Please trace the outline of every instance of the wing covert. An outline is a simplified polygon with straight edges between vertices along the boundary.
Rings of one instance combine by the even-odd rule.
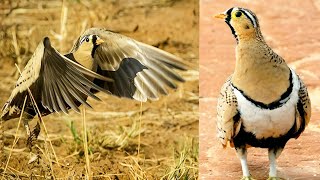
[[[110,78],[114,79],[114,83],[102,82],[99,80],[95,80],[95,83],[108,90],[113,94],[117,96],[131,98],[142,101],[146,101],[147,99],[156,100],[158,99],[160,94],[167,94],[167,88],[177,88],[177,82],[184,82],[184,80],[174,69],[185,70],[187,69],[181,59],[171,54],[154,47],[134,40],[128,37],[102,29],[92,28],[84,32],[83,37],[92,34],[98,35],[104,42],[97,47],[94,54],[94,59],[98,65],[97,73]],[[76,47],[80,40],[73,46]],[[75,47],[71,52],[76,51]]]
[[[298,81],[300,84],[300,88],[298,92],[298,95],[299,99],[297,104],[296,123],[296,138],[298,138],[303,131],[304,131],[310,120],[311,116],[311,102],[308,93],[307,88],[304,84],[302,80],[298,77]]]
[[[223,146],[226,147],[228,142],[228,140],[232,146],[232,140],[234,136],[236,136],[240,129],[241,125],[241,120],[239,116],[239,113],[237,109],[237,99],[233,91],[231,81],[231,77],[229,77],[222,87],[218,98],[217,107],[217,119],[216,123],[217,127],[217,131],[218,137]]]

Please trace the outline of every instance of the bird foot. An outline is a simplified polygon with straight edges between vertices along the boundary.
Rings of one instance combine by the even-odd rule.
[[[282,178],[276,177],[270,177],[266,180],[284,180]]]
[[[254,180],[256,179],[252,178],[252,176],[243,176],[241,180]]]

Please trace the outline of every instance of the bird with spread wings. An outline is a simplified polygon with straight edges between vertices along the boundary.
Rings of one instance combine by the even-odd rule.
[[[79,106],[83,104],[88,107],[91,107],[87,100],[88,97],[98,100],[100,99],[94,94],[101,91],[112,95],[134,99],[140,101],[157,100],[161,94],[166,95],[168,92],[168,88],[177,89],[177,82],[184,82],[184,80],[174,69],[186,70],[187,68],[182,59],[164,51],[154,47],[137,41],[125,36],[104,29],[96,28],[92,28],[87,30],[78,38],[71,51],[65,55],[60,54],[50,43],[50,39],[46,37],[40,42],[33,55],[21,73],[9,98],[3,108],[1,118],[3,120],[8,120],[19,117],[22,113],[27,131],[29,133],[28,121],[38,114],[42,116],[61,111],[67,114],[69,109],[79,112]]]

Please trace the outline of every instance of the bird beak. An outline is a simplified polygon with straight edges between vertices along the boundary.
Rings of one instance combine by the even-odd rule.
[[[103,43],[105,41],[101,39],[97,39],[99,40],[96,40],[96,45],[99,45]]]
[[[226,14],[222,13],[212,16],[215,18],[224,19],[228,16]]]

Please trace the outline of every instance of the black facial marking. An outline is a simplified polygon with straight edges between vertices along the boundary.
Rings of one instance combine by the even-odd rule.
[[[228,26],[230,27],[231,31],[235,38],[238,44],[238,38],[236,34],[235,30],[229,22],[227,22]]]
[[[231,13],[233,9],[234,8],[230,8],[226,13],[227,17],[225,20],[227,23],[230,22],[231,18]]]
[[[238,38],[236,34],[235,30],[232,26],[230,22],[231,20],[231,13],[233,9],[234,8],[230,8],[226,13],[227,17],[226,17],[225,21],[228,25],[230,27],[231,31],[235,38],[238,44]]]
[[[94,58],[94,54],[96,49],[97,49],[99,45],[96,44],[97,38],[96,34],[95,36],[94,34],[92,37],[93,48],[91,54],[92,58]]]
[[[93,34],[92,39],[93,44],[96,44],[97,38],[97,37],[98,36],[94,35]]]

